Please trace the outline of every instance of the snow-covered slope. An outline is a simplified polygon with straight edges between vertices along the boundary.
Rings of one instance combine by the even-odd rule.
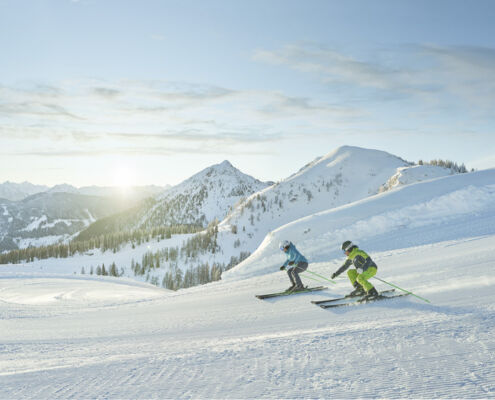
[[[380,191],[390,190],[400,186],[433,179],[450,175],[456,173],[451,169],[433,165],[416,165],[397,168],[397,172],[380,188]]]
[[[299,171],[286,179],[248,198],[233,211],[221,224],[230,225],[244,226],[251,231],[265,233],[295,219],[317,212],[355,201],[377,193],[382,185],[395,173],[398,167],[408,165],[405,161],[388,153],[381,151],[348,146],[343,146],[324,156],[319,158],[305,166]]]
[[[295,221],[276,230],[253,256],[226,276],[224,281],[174,292],[118,279],[62,275],[63,264],[51,271],[48,263],[42,271],[33,264],[0,266],[0,398],[213,398],[217,399],[272,398],[495,398],[495,279],[493,275],[493,256],[495,252],[495,169],[410,185]],[[413,296],[331,311],[314,306],[309,300],[330,298],[348,293],[352,287],[343,275],[324,292],[260,301],[253,295],[287,288],[288,276],[276,268],[284,257],[275,246],[279,238],[289,236],[310,259],[310,270],[326,278],[344,261],[338,244],[349,237],[368,251],[379,266],[377,276],[429,300],[430,304]],[[305,283],[321,284],[308,278],[316,276],[307,273],[302,275]],[[379,290],[389,287],[381,281],[372,280]]]
[[[405,246],[413,246],[436,242],[441,240],[462,238],[471,233],[473,224],[478,225],[475,229],[478,234],[491,233],[495,222],[495,168],[468,174],[461,174],[406,186],[343,206],[312,215],[292,222],[281,227],[269,234],[253,255],[233,269],[223,274],[223,279],[243,278],[265,273],[280,264],[283,258],[278,247],[279,242],[284,239],[292,241],[302,253],[307,255],[310,261],[320,261],[339,257],[341,243],[348,239],[357,243],[364,249],[388,250]]]

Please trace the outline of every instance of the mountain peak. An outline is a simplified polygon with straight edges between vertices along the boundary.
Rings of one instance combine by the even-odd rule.
[[[227,160],[224,160],[222,163],[218,164],[219,166],[224,167],[232,167],[233,169],[233,165]]]
[[[79,192],[77,188],[71,185],[67,184],[60,184],[52,187],[48,192],[53,193],[63,192],[64,193],[77,193]]]
[[[227,171],[237,170],[228,160],[224,160],[224,161],[218,164],[215,164],[206,169],[210,170],[214,170],[226,172]]]

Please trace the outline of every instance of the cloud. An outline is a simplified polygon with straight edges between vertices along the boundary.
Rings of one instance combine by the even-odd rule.
[[[339,105],[334,105],[315,100],[305,97],[293,97],[280,94],[273,94],[271,101],[265,104],[259,108],[259,112],[266,116],[276,117],[285,116],[287,117],[300,115],[311,116],[319,116],[323,118],[334,118],[335,120],[346,119],[360,119],[364,114],[363,110],[356,107],[351,107]]]
[[[444,107],[451,111],[455,109],[473,111],[471,104],[481,107],[481,112],[491,112],[495,103],[495,49],[469,46],[404,45],[400,48],[377,51],[373,59],[359,58],[318,44],[296,44],[285,46],[276,50],[256,50],[253,55],[254,60],[286,67],[303,73],[312,75],[331,88],[339,87],[341,98],[351,98],[358,93],[360,97],[366,98],[370,101],[406,100],[425,101],[428,107]]]
[[[212,134],[198,129],[185,129],[164,133],[149,134],[145,133],[113,133],[108,136],[127,141],[140,141],[151,140],[175,142],[184,142],[202,144],[209,143],[211,144],[226,145],[248,144],[253,145],[261,143],[276,142],[287,138],[287,136],[281,133],[273,134],[263,134],[253,129],[240,129],[236,132],[219,131]]]
[[[149,155],[164,156],[172,156],[182,154],[227,154],[227,152],[221,151],[215,145],[210,146],[196,147],[171,147],[167,146],[139,147],[130,148],[122,147],[112,147],[94,150],[89,149],[85,150],[61,149],[56,149],[38,150],[19,152],[0,152],[0,155],[7,156],[17,156],[24,157],[28,156],[45,157],[66,157],[70,158],[75,157],[88,157],[116,155],[125,156],[145,156]],[[237,155],[263,155],[272,154],[272,151],[268,149],[261,150],[257,149],[239,148],[229,149],[228,154]]]
[[[281,49],[273,51],[261,50],[255,51],[253,58],[258,61],[266,62],[274,64],[284,65],[296,70],[317,75],[320,79],[326,83],[334,83],[341,82],[352,83],[360,86],[377,88],[382,89],[390,89],[392,85],[393,77],[398,74],[402,74],[401,71],[382,65],[357,59],[352,57],[320,45],[312,44],[304,45],[289,45],[285,46]]]
[[[279,143],[306,135],[317,135],[362,117],[363,113],[357,108],[335,105],[307,97],[289,96],[283,93],[265,90],[235,90],[218,86],[179,82],[126,80],[122,81],[78,80],[55,83],[33,82],[20,86],[0,87],[0,107],[0,137],[14,147],[28,149],[21,154],[32,155],[59,156],[63,154],[92,156],[108,150],[121,152],[149,154],[157,151],[162,154],[182,153],[182,149],[198,153],[205,151],[239,154],[263,153],[270,143]],[[53,147],[53,151],[38,151],[41,142],[43,148]],[[122,147],[115,151],[115,143]]]
[[[438,65],[437,70],[437,76],[442,85],[442,90],[449,94],[465,101],[476,107],[480,107],[484,110],[489,112],[493,117],[493,110],[495,102],[495,49],[491,48],[469,46],[461,46],[443,47],[431,45],[423,45],[418,47],[418,51],[430,57],[436,61]]]
[[[37,118],[61,118],[59,117],[74,119],[82,119],[82,118],[70,112],[60,105],[51,103],[29,102],[22,102],[18,103],[8,103],[0,104],[0,113],[9,116],[18,115],[25,116],[29,116]]]
[[[103,97],[112,99],[120,95],[122,91],[114,89],[103,87],[97,87],[92,89],[94,93],[98,95]]]

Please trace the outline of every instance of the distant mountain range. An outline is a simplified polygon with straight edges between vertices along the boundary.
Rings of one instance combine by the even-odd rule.
[[[8,182],[0,185],[1,193],[6,197],[23,199],[19,200],[11,200],[0,197],[0,252],[14,249],[55,243],[68,240],[73,236],[97,220],[137,205],[146,199],[164,191],[166,188],[156,186],[134,187],[123,193],[120,188],[102,187],[84,187],[79,189],[65,184],[52,187],[39,186],[28,183],[15,184]]]
[[[11,201],[18,201],[22,200],[27,197],[39,193],[44,192],[50,189],[48,186],[40,185],[35,185],[28,182],[18,183],[14,183],[8,181],[0,184],[0,199],[3,199]]]
[[[206,168],[178,185],[169,188],[147,187],[134,191],[136,196],[125,202],[115,188],[87,187],[78,189],[69,185],[58,185],[52,188],[38,187],[25,183],[17,187],[20,192],[40,190],[44,191],[18,201],[0,200],[0,251],[68,240],[74,237],[86,240],[104,234],[176,225],[192,225],[205,227],[215,220],[219,222],[214,254],[204,254],[194,262],[211,262],[228,263],[231,258],[254,251],[268,234],[282,226],[300,218],[350,203],[402,185],[452,174],[450,169],[428,165],[412,165],[398,157],[382,151],[343,146],[330,153],[311,162],[289,177],[277,183],[260,181],[239,171],[228,161]],[[4,183],[0,187],[13,189],[12,183]]]
[[[90,186],[77,188],[68,184],[61,184],[51,187],[43,185],[37,185],[26,182],[20,183],[6,182],[0,184],[0,200],[4,199],[11,201],[20,201],[32,195],[45,192],[60,193],[71,193],[91,196],[110,197],[124,197],[136,199],[150,197],[162,192],[171,187],[168,185],[163,187],[154,185],[142,186],[136,186],[124,189],[117,187],[108,187]]]

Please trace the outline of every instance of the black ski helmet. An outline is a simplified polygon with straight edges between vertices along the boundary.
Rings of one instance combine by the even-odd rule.
[[[341,248],[343,252],[349,251],[352,249],[350,248],[357,247],[350,241],[345,241],[344,243],[343,241]]]

